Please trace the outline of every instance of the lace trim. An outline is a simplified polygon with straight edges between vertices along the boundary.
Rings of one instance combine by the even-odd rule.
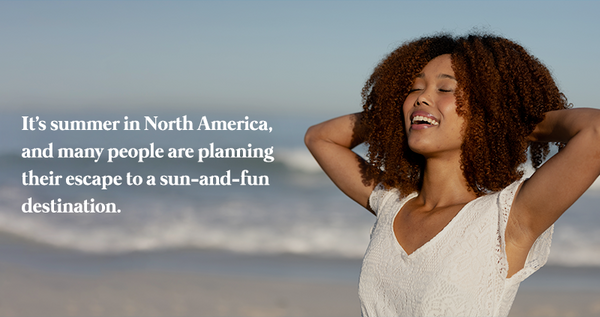
[[[521,184],[527,179],[523,179],[510,185],[501,192],[499,198],[499,211],[498,242],[496,248],[500,275],[506,279],[509,266],[506,254],[506,245],[505,238],[506,228],[516,191],[520,188]],[[528,254],[524,267],[508,279],[515,283],[519,283],[543,266],[547,261],[549,255],[554,224],[536,239]]]

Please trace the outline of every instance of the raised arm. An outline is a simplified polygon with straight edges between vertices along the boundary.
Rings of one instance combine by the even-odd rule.
[[[519,237],[522,241],[532,244],[537,237],[550,226],[587,190],[600,174],[600,110],[581,108],[548,112],[543,120],[529,137],[531,141],[552,142],[558,141],[567,143],[566,147],[547,161],[523,184],[514,201],[509,222],[516,225],[511,233],[507,226],[507,239],[512,232],[514,237]]]
[[[305,143],[308,148],[326,174],[328,175],[338,188],[348,196],[364,207],[368,209],[368,199],[375,185],[373,182],[367,185],[363,182],[363,175],[360,170],[365,166],[364,161],[361,157],[354,153],[351,149],[361,143],[362,143],[360,121],[360,114],[351,114],[329,120],[311,127],[307,131],[305,137]]]

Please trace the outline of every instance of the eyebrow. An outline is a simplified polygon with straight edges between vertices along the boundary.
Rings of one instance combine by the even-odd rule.
[[[440,78],[447,78],[455,80],[457,79],[453,76],[448,74],[441,74],[437,77]]]
[[[457,79],[453,76],[448,74],[440,74],[436,77],[441,78],[446,78],[454,80],[456,80]],[[423,78],[426,76],[422,73],[418,74],[417,74],[416,78]]]

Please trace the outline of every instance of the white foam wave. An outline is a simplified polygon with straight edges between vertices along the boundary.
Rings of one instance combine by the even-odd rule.
[[[583,230],[577,227],[569,225],[565,225],[555,229],[550,257],[548,261],[552,264],[567,266],[600,266],[600,228],[591,230]]]
[[[38,242],[58,247],[72,249],[92,253],[105,254],[122,253],[136,251],[146,251],[193,247],[198,248],[220,249],[244,253],[286,253],[314,255],[330,255],[354,258],[361,258],[368,242],[368,236],[364,231],[360,233],[346,229],[318,228],[308,228],[305,224],[290,228],[284,232],[276,232],[254,227],[239,229],[217,227],[198,223],[180,222],[169,224],[151,224],[135,232],[129,231],[122,228],[96,228],[84,230],[73,228],[69,230],[54,228],[39,223],[27,221],[21,223],[9,230],[5,226],[2,231],[8,231]]]
[[[316,173],[321,171],[320,167],[308,150],[304,148],[287,148],[280,149],[278,148],[275,154],[276,160],[280,161],[285,165],[294,170],[311,173]]]
[[[30,215],[19,213],[17,204],[25,200],[29,193],[26,189],[13,187],[0,189],[0,231],[7,232],[37,242],[56,247],[71,249],[92,253],[107,254],[185,248],[202,248],[219,249],[245,253],[288,253],[314,255],[328,255],[355,258],[360,258],[366,249],[371,222],[359,222],[347,221],[346,217],[328,214],[321,219],[314,219],[313,205],[297,203],[293,206],[288,206],[289,214],[272,215],[273,210],[261,205],[253,205],[243,201],[232,199],[224,202],[212,209],[210,213],[198,213],[197,206],[190,204],[186,206],[174,206],[168,203],[153,202],[139,207],[142,212],[131,216],[126,214],[114,215]],[[120,217],[114,221],[102,223],[102,217]],[[348,209],[343,207],[332,207],[341,211]]]
[[[600,192],[600,177],[598,177],[594,183],[590,186],[590,190],[596,192]]]
[[[20,204],[31,194],[26,187],[0,187],[0,230],[48,245],[94,253],[104,254],[184,248],[206,248],[227,250],[245,253],[288,253],[312,255],[327,255],[361,259],[368,244],[369,231],[374,219],[366,214],[348,210],[356,205],[344,198],[340,201],[315,202],[301,199],[264,202],[231,197],[216,205],[210,205],[210,212],[199,213],[197,204],[190,202],[177,205],[160,197],[145,204],[137,203],[138,213],[129,205],[126,213],[109,216],[112,221],[105,221],[107,215],[27,215],[19,212]],[[590,224],[597,218],[587,218],[588,212],[597,212],[583,208],[574,213],[567,223],[562,223],[556,227],[549,263],[566,266],[600,266],[600,228]],[[315,212],[315,205],[320,209]]]

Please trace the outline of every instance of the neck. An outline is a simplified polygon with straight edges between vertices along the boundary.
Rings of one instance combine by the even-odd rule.
[[[474,193],[468,189],[467,182],[460,167],[460,156],[451,158],[428,158],[426,162],[423,178],[423,182],[419,197],[425,205],[434,206],[446,206],[458,204],[464,204],[478,197]]]

